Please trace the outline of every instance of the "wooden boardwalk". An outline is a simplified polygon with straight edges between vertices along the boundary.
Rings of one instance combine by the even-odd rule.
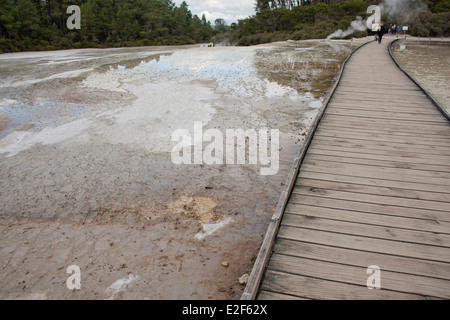
[[[249,283],[242,299],[450,299],[450,123],[411,80],[397,68],[387,51],[388,39],[383,44],[371,43],[358,50],[350,59],[342,76],[341,81],[327,107],[304,158],[270,250],[264,253],[268,262],[262,268],[262,275],[256,278],[257,270],[250,275],[259,283]],[[372,265],[379,266],[381,273],[381,290],[367,289],[367,268]]]

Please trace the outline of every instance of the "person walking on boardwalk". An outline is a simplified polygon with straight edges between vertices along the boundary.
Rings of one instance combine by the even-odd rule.
[[[382,23],[378,29],[377,33],[378,43],[381,44],[382,38],[385,32],[385,28]]]

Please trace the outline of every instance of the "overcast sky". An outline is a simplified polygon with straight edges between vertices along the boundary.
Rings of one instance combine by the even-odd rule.
[[[194,14],[197,14],[201,18],[202,14],[204,13],[207,19],[214,25],[215,20],[218,18],[223,18],[229,26],[232,22],[237,22],[238,19],[243,19],[255,14],[254,7],[255,0],[184,0],[188,3],[190,11]],[[182,2],[183,0],[175,0],[174,2],[178,7]]]

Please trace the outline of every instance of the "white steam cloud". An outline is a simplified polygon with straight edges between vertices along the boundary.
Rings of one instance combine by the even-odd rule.
[[[383,0],[379,5],[382,15],[386,15],[394,19],[399,23],[408,23],[424,10],[427,8],[427,4],[420,0]],[[344,31],[340,29],[334,32],[327,37],[327,39],[338,38],[343,38],[351,34],[356,31],[363,31],[367,29],[366,20],[363,21],[361,17],[358,16],[355,21],[353,21],[348,29]]]
[[[398,23],[408,23],[424,10],[427,8],[427,4],[420,0],[383,0],[380,6],[382,13],[398,20]]]
[[[355,21],[351,22],[351,24],[349,28],[347,28],[344,32],[341,28],[328,36],[327,39],[338,38],[343,38],[355,32],[356,31],[365,31],[367,28],[366,23],[367,22],[363,21],[362,17],[358,16]]]

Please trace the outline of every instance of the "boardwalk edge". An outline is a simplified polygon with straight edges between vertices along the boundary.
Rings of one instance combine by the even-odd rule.
[[[404,69],[403,69],[393,55],[392,52],[391,47],[392,49],[393,44],[400,40],[401,39],[394,39],[388,46],[388,51],[390,56],[398,68],[411,80],[423,91],[428,98],[444,116],[448,120],[450,121],[450,113],[443,107],[437,101],[421,84]]]
[[[347,63],[353,55],[357,51],[364,46],[374,41],[367,41],[355,49],[347,58],[343,63],[341,69],[333,86],[330,92],[325,100],[324,105],[319,113],[316,117],[311,128],[306,137],[304,144],[295,157],[277,204],[275,211],[271,219],[265,236],[245,289],[240,300],[255,300],[257,296],[263,275],[268,263],[278,230],[287,204],[304,158],[319,124],[329,103],[341,81],[343,73]]]

